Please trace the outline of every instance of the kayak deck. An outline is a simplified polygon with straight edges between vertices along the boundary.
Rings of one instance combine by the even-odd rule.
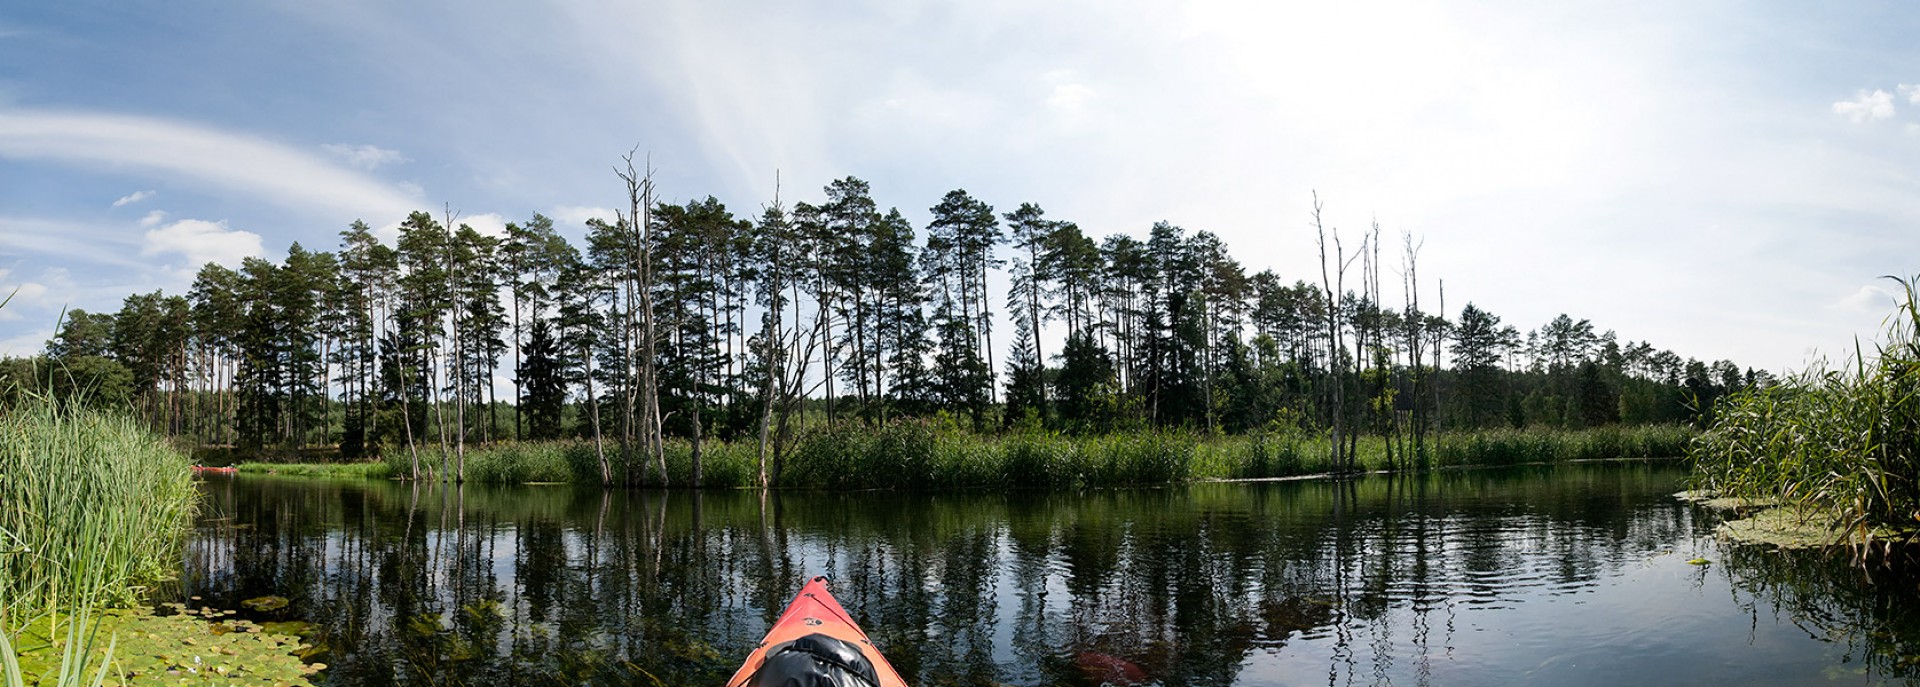
[[[746,687],[759,684],[763,668],[774,669],[778,665],[810,662],[846,670],[864,682],[870,677],[876,680],[875,687],[906,687],[906,683],[827,589],[828,582],[825,577],[815,577],[807,582],[742,665],[727,683],[728,687]],[[831,647],[841,647],[845,652],[857,649],[860,657],[843,656],[835,657],[830,653]],[[830,639],[822,642],[816,635],[823,635]]]

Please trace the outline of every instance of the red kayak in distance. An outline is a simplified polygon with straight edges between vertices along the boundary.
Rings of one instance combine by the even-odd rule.
[[[806,583],[755,649],[727,683],[727,687],[906,687],[906,683],[827,589],[828,581],[825,577],[815,577]]]

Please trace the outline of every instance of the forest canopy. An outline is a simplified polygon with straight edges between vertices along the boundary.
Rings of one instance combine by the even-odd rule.
[[[1563,314],[1526,332],[1470,302],[1451,314],[1420,278],[1415,240],[1386,247],[1377,227],[1345,238],[1320,224],[1318,198],[1312,214],[1322,272],[1292,278],[1242,264],[1217,235],[1158,221],[1140,238],[1123,232],[1098,238],[1028,202],[1004,212],[960,189],[944,195],[918,230],[896,208],[880,209],[865,181],[850,177],[827,183],[819,199],[739,213],[711,196],[679,204],[656,201],[651,177],[627,165],[622,174],[629,203],[613,220],[589,219],[577,245],[539,213],[488,236],[451,214],[412,213],[390,246],[362,221],[350,224],[331,253],[293,243],[280,263],[250,256],[235,269],[211,263],[200,269],[188,294],[130,294],[117,313],[68,312],[43,356],[0,361],[0,373],[15,384],[132,408],[165,433],[254,454],[331,446],[347,457],[473,442],[588,437],[656,457],[667,439],[753,441],[776,454],[801,423],[940,421],[981,432],[1018,428],[1087,433],[1142,429],[1211,433],[1330,432],[1336,447],[1360,433],[1422,437],[1433,430],[1699,422],[1721,394],[1769,383],[1768,375],[1724,361],[1702,363]]]

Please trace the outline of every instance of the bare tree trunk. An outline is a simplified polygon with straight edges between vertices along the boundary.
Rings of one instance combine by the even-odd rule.
[[[658,334],[656,328],[652,289],[653,281],[651,250],[652,245],[651,208],[654,203],[653,194],[652,168],[648,163],[644,172],[636,171],[633,164],[634,150],[623,156],[624,169],[616,168],[616,173],[626,183],[629,202],[629,218],[633,225],[629,236],[630,264],[637,272],[637,285],[630,287],[637,292],[639,303],[641,340],[638,352],[640,375],[638,388],[629,392],[629,397],[638,396],[642,447],[657,469],[663,486],[669,482],[664,453],[664,442],[658,392],[657,357]],[[629,300],[628,321],[632,322],[633,305]]]
[[[416,482],[421,479],[419,454],[413,433],[410,409],[410,390],[406,387],[410,386],[411,379],[403,364],[401,374],[401,384],[400,395],[403,413],[403,424],[407,446],[410,456],[410,479]],[[402,350],[402,356],[407,354]]]
[[[595,450],[603,486],[610,486],[612,482],[611,467],[605,452],[598,405],[593,383],[592,356],[590,347],[584,344],[581,347],[581,353],[586,369],[585,380],[587,395],[587,402],[594,438]]]
[[[1435,327],[1433,346],[1433,365],[1434,383],[1432,384],[1434,397],[1432,412],[1433,417],[1436,421],[1441,415],[1441,398],[1438,380],[1438,375],[1441,369],[1442,341],[1445,329],[1441,327]],[[1439,306],[1441,313],[1440,317],[1444,318],[1445,310],[1444,279],[1438,281]],[[1434,432],[1437,439],[1437,422],[1433,422],[1429,430]]]
[[[467,360],[465,354],[460,301],[462,278],[458,262],[454,259],[457,236],[454,226],[457,216],[447,205],[443,212],[447,234],[447,265],[449,286],[452,293],[452,308],[450,314],[454,343],[454,371],[452,377],[455,400],[456,429],[455,436],[456,468],[454,474],[455,483],[464,483],[464,457],[465,453],[467,384]]]
[[[1322,203],[1315,192],[1312,216],[1316,231],[1322,270],[1323,288],[1327,300],[1328,354],[1329,376],[1333,384],[1331,390],[1333,398],[1332,427],[1333,463],[1338,470],[1352,470],[1351,455],[1346,455],[1344,440],[1345,436],[1345,364],[1341,357],[1343,345],[1340,323],[1340,302],[1343,298],[1345,263],[1336,229],[1334,237],[1335,261],[1339,277],[1337,281],[1329,274],[1326,250],[1326,232],[1322,220]]]
[[[1405,287],[1407,294],[1408,307],[1406,327],[1408,336],[1410,369],[1413,376],[1411,393],[1412,397],[1413,439],[1415,459],[1422,467],[1429,461],[1428,448],[1425,441],[1426,414],[1422,412],[1419,397],[1429,376],[1420,369],[1423,363],[1424,317],[1418,307],[1419,287],[1417,277],[1417,260],[1419,248],[1409,234],[1404,236],[1406,274]]]
[[[444,404],[440,396],[440,377],[444,366],[435,364],[438,361],[429,361],[427,364],[429,372],[430,388],[430,404],[433,410],[440,449],[441,464],[439,478],[443,480],[448,477],[448,470],[449,446],[444,415]]]

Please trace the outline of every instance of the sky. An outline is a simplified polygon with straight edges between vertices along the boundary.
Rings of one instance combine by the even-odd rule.
[[[614,166],[628,150],[651,162],[662,199],[681,202],[713,195],[744,216],[774,201],[819,201],[828,181],[851,175],[869,181],[880,207],[897,207],[919,228],[945,192],[960,188],[1006,212],[1028,201],[1094,235],[1144,235],[1156,220],[1217,234],[1249,270],[1272,268],[1286,281],[1319,279],[1312,210],[1351,247],[1378,222],[1387,283],[1399,283],[1404,236],[1417,243],[1422,307],[1455,316],[1468,301],[1526,332],[1563,313],[1687,357],[1783,372],[1842,357],[1880,333],[1899,287],[1882,276],[1920,273],[1920,19],[1899,2],[1241,2],[832,0],[810,3],[717,0],[476,2],[117,0],[11,4],[0,10],[0,298],[0,356],[39,352],[64,308],[113,312],[130,293],[184,293],[202,263],[283,257],[290,243],[328,251],[355,219],[389,231],[412,209],[452,214],[486,232],[543,212],[578,239],[585,221],[625,202]]]

